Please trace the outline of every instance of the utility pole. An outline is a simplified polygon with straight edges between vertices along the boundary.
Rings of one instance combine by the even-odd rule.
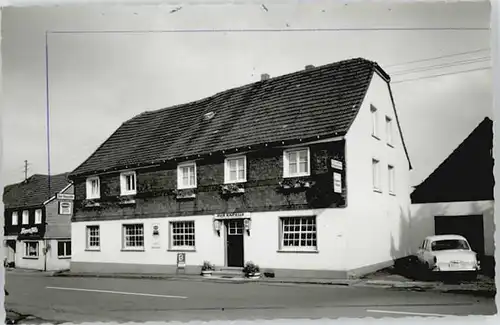
[[[28,177],[27,178],[28,170],[28,162],[26,159],[24,162],[24,180],[26,181]]]

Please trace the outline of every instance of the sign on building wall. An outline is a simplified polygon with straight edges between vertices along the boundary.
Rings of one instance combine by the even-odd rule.
[[[66,199],[69,200],[73,200],[74,198],[74,194],[64,194],[58,193],[57,195],[57,199],[62,199],[62,200]]]
[[[185,254],[186,253],[178,253],[177,256],[177,268],[180,269],[184,269],[186,265]]]
[[[246,213],[240,212],[242,213],[227,213],[215,214],[215,218],[218,219],[239,219],[248,218],[250,217],[250,213]]]
[[[337,193],[341,193],[342,191],[342,187],[341,174],[333,172],[333,180],[334,192]]]
[[[45,228],[43,224],[39,225],[37,225],[25,227],[22,227],[19,232],[17,238],[19,240],[29,239],[32,238],[32,239],[39,238],[43,237],[45,232]]]
[[[157,223],[152,225],[152,248],[159,248],[161,247],[159,227],[159,223],[158,225]]]
[[[30,228],[22,228],[20,232],[21,235],[27,235],[38,234],[39,232],[39,231],[38,227],[32,227]]]
[[[341,161],[335,159],[331,159],[331,167],[335,169],[341,170],[343,169],[343,165]]]

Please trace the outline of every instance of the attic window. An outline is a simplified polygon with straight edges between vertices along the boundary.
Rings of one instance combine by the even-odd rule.
[[[204,113],[204,118],[205,120],[209,120],[213,118],[215,115],[216,114],[212,111],[210,112],[209,112],[205,114]]]

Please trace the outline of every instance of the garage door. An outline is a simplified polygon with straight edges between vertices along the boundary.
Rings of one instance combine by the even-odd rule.
[[[484,240],[483,215],[469,215],[465,216],[435,216],[435,235],[455,234],[464,236],[469,242],[473,250],[478,253],[479,257],[484,256]]]

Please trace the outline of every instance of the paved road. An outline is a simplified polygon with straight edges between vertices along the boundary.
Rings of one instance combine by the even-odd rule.
[[[24,314],[30,314],[52,322],[115,321],[165,321],[263,319],[292,318],[383,317],[470,315],[491,315],[496,313],[495,299],[430,292],[416,292],[398,291],[376,288],[357,288],[311,285],[300,285],[260,283],[222,283],[133,279],[111,279],[47,277],[40,273],[17,273],[7,272],[6,277],[6,287],[10,294],[6,299],[6,309],[11,309]]]

